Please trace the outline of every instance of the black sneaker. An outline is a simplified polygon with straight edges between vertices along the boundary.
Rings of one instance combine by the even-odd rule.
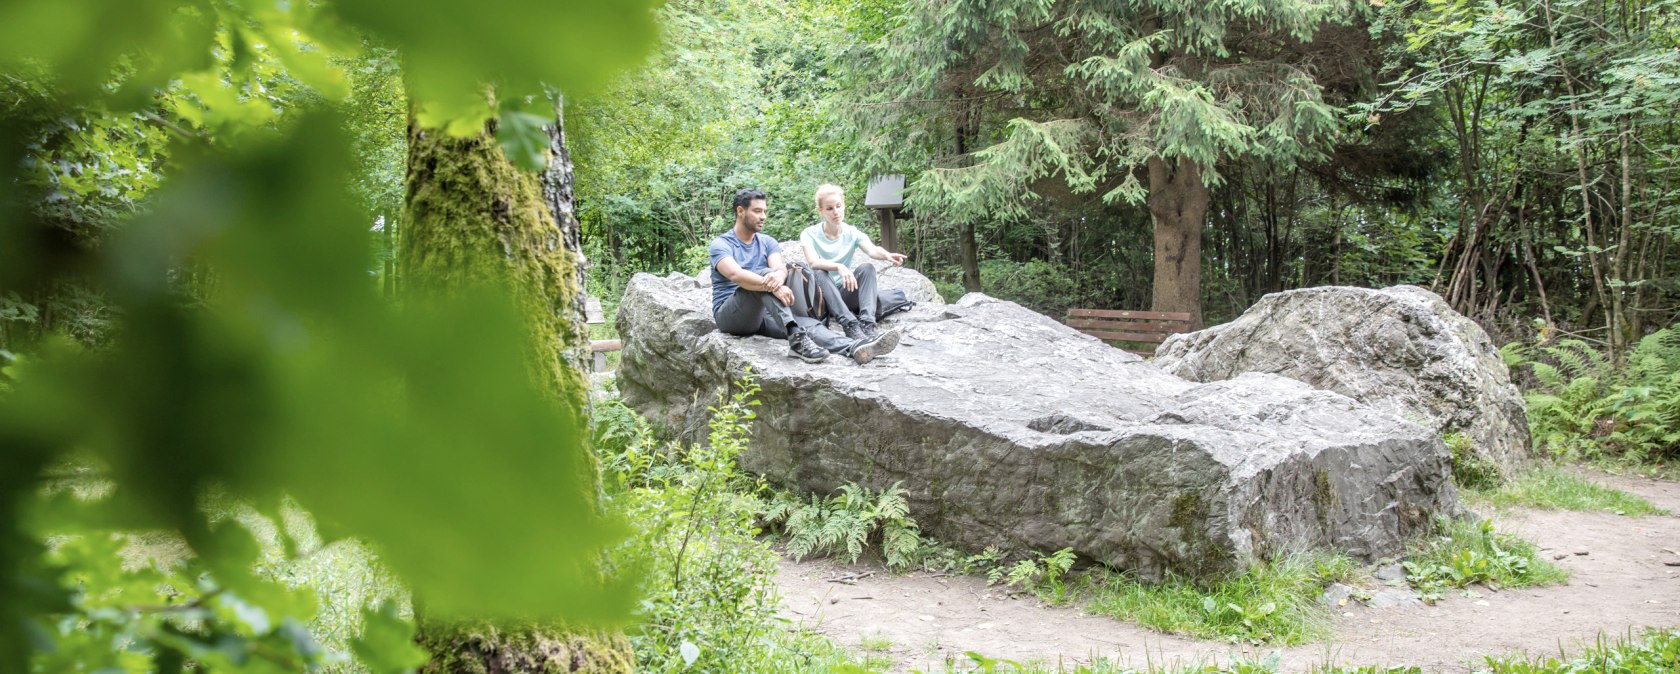
[[[877,323],[872,320],[859,319],[859,324],[861,325],[863,334],[866,338],[874,339],[882,335],[881,331],[878,327]]]
[[[878,356],[891,352],[897,345],[899,341],[899,332],[895,330],[891,330],[853,345],[850,356],[857,364],[862,365],[866,364]]]
[[[819,347],[806,333],[802,331],[790,334],[788,338],[789,346],[789,357],[798,358],[808,363],[820,363],[827,359],[830,355],[828,351]]]
[[[861,321],[854,319],[841,321],[842,328],[847,338],[855,342],[873,337]]]

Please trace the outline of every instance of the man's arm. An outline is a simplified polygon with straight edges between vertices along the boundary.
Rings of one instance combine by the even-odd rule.
[[[769,285],[769,291],[774,292],[782,287],[785,283],[787,272],[786,264],[780,252],[771,254],[767,259],[770,270],[764,277]]]
[[[768,275],[761,275],[742,267],[737,261],[730,257],[722,257],[717,264],[717,270],[727,278],[744,289],[762,292],[768,292],[774,295],[785,304],[791,305],[793,298],[791,290],[784,285],[786,273],[779,254],[774,254],[769,261],[773,269]]]

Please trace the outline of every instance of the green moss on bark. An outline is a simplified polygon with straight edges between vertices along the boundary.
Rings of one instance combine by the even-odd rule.
[[[424,674],[568,674],[579,672],[595,674],[628,674],[635,670],[632,650],[623,635],[601,632],[569,630],[526,624],[506,626],[478,623],[468,625],[434,626],[421,635],[421,644],[434,658],[420,671]]]
[[[495,139],[493,124],[473,137],[459,138],[410,122],[407,223],[399,253],[404,275],[405,302],[423,302],[489,287],[508,293],[522,314],[526,335],[524,349],[533,383],[553,399],[558,412],[571,416],[575,428],[584,429],[589,378],[583,368],[588,354],[576,239],[565,232],[576,227],[568,208],[554,208],[544,198],[541,176],[521,170],[508,161]],[[423,672],[469,674],[588,672],[614,674],[634,671],[634,654],[623,635],[532,624],[448,624],[422,619],[420,642],[434,656]],[[598,468],[586,445],[578,455],[578,470],[590,476],[585,484],[599,485]],[[555,441],[587,442],[586,436]],[[570,181],[569,166],[561,181]]]
[[[409,142],[408,224],[400,250],[408,298],[446,295],[488,286],[506,288],[523,313],[528,329],[527,351],[534,382],[555,397],[569,413],[581,415],[588,394],[587,376],[581,366],[587,356],[587,333],[579,311],[583,290],[578,280],[579,257],[564,244],[559,218],[571,218],[570,213],[553,214],[544,202],[539,175],[520,170],[506,159],[496,142],[493,127],[473,137],[459,138],[411,123]]]

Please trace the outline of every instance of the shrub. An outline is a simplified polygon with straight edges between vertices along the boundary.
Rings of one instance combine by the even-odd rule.
[[[708,443],[692,446],[657,442],[645,422],[613,397],[596,401],[593,440],[603,468],[607,505],[625,512],[637,528],[631,538],[611,553],[610,566],[623,576],[638,578],[643,599],[630,637],[640,672],[705,671],[756,672],[823,671],[846,662],[849,658],[820,637],[790,632],[776,616],[781,604],[774,577],[778,555],[758,535],[757,520],[763,483],[737,469],[736,458],[746,446],[748,426],[755,414],[757,387],[749,378],[713,408]]]

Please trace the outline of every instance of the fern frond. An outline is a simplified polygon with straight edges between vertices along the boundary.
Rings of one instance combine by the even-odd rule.
[[[1606,358],[1585,342],[1575,339],[1561,340],[1556,346],[1544,348],[1544,352],[1558,363],[1558,369],[1568,377],[1574,378],[1586,375],[1598,375],[1598,370],[1592,363],[1602,363]]]
[[[860,511],[867,507],[871,499],[867,489],[854,483],[848,483],[840,488],[841,493],[837,505],[841,508],[851,511]]]
[[[1070,570],[1077,557],[1071,548],[1063,548],[1042,559],[1044,560],[1048,575],[1055,577],[1059,577]]]
[[[1502,360],[1508,368],[1514,368],[1521,364],[1531,360],[1529,348],[1519,341],[1513,341],[1501,347],[1499,351]]]
[[[1641,384],[1651,384],[1666,380],[1680,372],[1680,331],[1670,326],[1642,338],[1629,358],[1628,379],[1630,383]]]
[[[818,540],[822,548],[826,550],[835,550],[846,538],[851,525],[852,516],[847,511],[831,511],[823,522],[818,534]]]
[[[1011,567],[1008,573],[1008,585],[1012,586],[1019,585],[1029,585],[1040,577],[1043,572],[1035,561],[1024,558]]]
[[[844,542],[849,562],[854,562],[861,556],[873,527],[869,521],[854,515],[846,518],[849,522],[844,534]]]
[[[1547,363],[1537,361],[1530,363],[1531,370],[1539,381],[1548,389],[1555,390],[1562,387],[1565,382],[1564,376],[1557,368]]]
[[[907,500],[900,486],[896,484],[881,493],[876,502],[875,511],[880,518],[887,521],[900,521],[908,517],[909,509]]]
[[[919,533],[914,527],[895,522],[888,522],[883,528],[883,552],[889,567],[896,569],[904,569],[915,563],[916,554],[921,545]]]

